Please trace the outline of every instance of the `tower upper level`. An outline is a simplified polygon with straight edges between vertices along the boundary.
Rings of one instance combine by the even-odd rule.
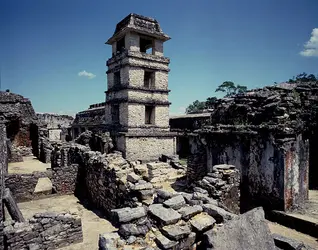
[[[106,44],[112,45],[112,54],[115,55],[125,50],[144,53],[150,54],[158,56],[163,56],[163,43],[171,38],[167,34],[163,33],[159,24],[155,19],[131,13],[116,25],[115,31],[112,37],[107,40]]]

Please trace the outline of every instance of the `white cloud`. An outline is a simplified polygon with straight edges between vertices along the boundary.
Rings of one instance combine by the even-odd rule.
[[[303,56],[310,57],[317,56],[318,58],[318,28],[314,28],[311,34],[309,41],[304,44],[304,50],[299,53]]]
[[[92,79],[97,76],[92,73],[88,72],[85,70],[84,70],[80,72],[79,71],[78,76],[83,76],[89,78],[87,79]]]

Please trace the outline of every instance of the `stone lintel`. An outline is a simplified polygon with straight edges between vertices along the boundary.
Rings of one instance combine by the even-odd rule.
[[[156,89],[141,87],[129,86],[128,83],[125,83],[118,86],[111,88],[104,92],[106,93],[106,94],[111,92],[115,92],[123,90],[134,90],[142,92],[157,93],[167,93],[167,94],[172,90],[164,89]]]
[[[171,105],[171,102],[164,101],[148,100],[147,101],[141,100],[137,100],[125,98],[118,98],[114,99],[108,100],[105,102],[108,104],[113,104],[113,103],[117,104],[121,103],[138,104],[152,105],[159,106],[167,106]]]
[[[131,51],[127,50],[123,50],[123,51],[113,55],[111,58],[107,60],[106,65],[106,66],[110,66],[110,65],[122,60],[126,58],[140,59],[144,60],[148,62],[153,62],[160,63],[164,64],[168,66],[170,62],[170,58],[166,57],[155,55],[139,52]]]
[[[146,131],[138,131],[134,132],[120,132],[117,134],[122,136],[129,137],[164,137],[168,138],[172,137],[176,137],[176,134],[172,132],[164,131],[160,132]]]

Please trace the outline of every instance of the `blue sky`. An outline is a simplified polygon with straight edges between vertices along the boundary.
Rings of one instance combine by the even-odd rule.
[[[106,61],[111,55],[111,46],[103,44],[112,35],[117,23],[131,12],[156,18],[160,22],[162,30],[173,38],[165,43],[164,54],[171,59],[169,79],[170,99],[172,105],[170,110],[172,114],[183,112],[186,106],[197,99],[202,101],[211,96],[215,96],[215,88],[225,81],[230,81],[253,88],[287,80],[294,75],[303,72],[318,74],[318,28],[318,0],[200,0],[195,1],[183,0],[166,1],[124,0],[120,1],[42,0],[2,0],[0,4],[0,34],[1,90],[9,89],[31,99],[36,112],[47,112],[72,114],[85,109],[91,104],[105,101],[106,79]],[[78,75],[83,71],[93,74]]]

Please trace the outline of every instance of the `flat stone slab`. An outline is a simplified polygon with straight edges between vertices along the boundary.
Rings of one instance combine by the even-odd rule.
[[[215,165],[213,166],[213,170],[224,170],[235,169],[235,166],[234,165],[220,164],[219,165]]]
[[[188,220],[192,217],[202,212],[203,210],[202,206],[198,205],[193,205],[195,206],[185,206],[179,209],[178,212],[182,215],[182,219]]]
[[[191,229],[189,225],[187,223],[183,222],[175,224],[172,225],[164,226],[162,229],[163,234],[169,238],[177,241],[186,237],[191,233]]]
[[[33,193],[36,194],[47,193],[51,193],[52,191],[52,184],[51,180],[47,177],[41,177],[43,178],[39,178],[37,183],[36,185]]]
[[[158,245],[163,249],[170,249],[177,245],[178,243],[179,242],[170,240],[166,237],[161,234],[159,234],[157,235],[155,240]]]
[[[203,211],[207,213],[215,219],[217,223],[222,223],[225,221],[231,220],[232,219],[238,216],[229,212],[228,212],[222,208],[219,207],[213,204],[203,204],[202,207],[203,207]]]
[[[181,215],[176,211],[175,210],[170,208],[166,208],[161,204],[153,204],[149,206],[149,213],[152,215],[164,225],[168,225],[173,224],[177,222],[181,219]]]
[[[201,232],[209,229],[213,227],[216,221],[214,218],[207,214],[203,213],[202,213],[193,217],[190,221],[191,224],[196,230]]]
[[[169,207],[177,210],[178,209],[185,205],[186,204],[185,200],[182,195],[178,195],[176,196],[171,198],[167,200],[163,203],[166,207]]]
[[[131,189],[137,191],[137,190],[141,190],[152,189],[153,187],[154,186],[150,183],[148,182],[143,184],[139,183],[135,184]]]
[[[113,213],[120,223],[126,223],[136,219],[138,219],[146,216],[146,212],[144,208],[145,207],[139,207],[133,208],[125,207],[127,208],[114,209],[110,211]]]

